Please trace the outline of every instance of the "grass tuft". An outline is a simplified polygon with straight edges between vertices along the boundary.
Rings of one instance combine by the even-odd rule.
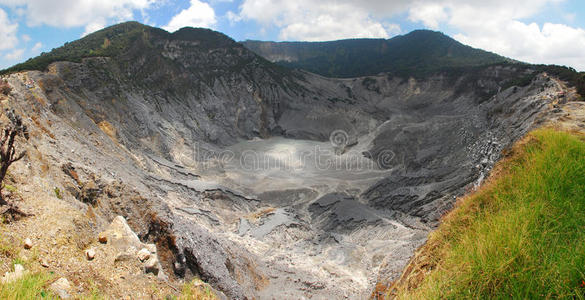
[[[27,273],[20,279],[12,283],[0,285],[0,299],[58,299],[58,297],[48,290],[47,286],[50,281],[51,276],[45,273]]]
[[[211,290],[210,286],[198,279],[194,279],[194,280],[184,285],[182,289],[181,294],[178,299],[183,300],[190,300],[194,299],[201,300],[214,300],[218,298],[212,290]]]

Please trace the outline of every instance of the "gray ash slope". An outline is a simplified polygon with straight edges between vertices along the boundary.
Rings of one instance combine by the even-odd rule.
[[[19,98],[15,106],[30,117],[31,126],[44,126],[53,133],[32,139],[59,166],[72,166],[80,173],[91,174],[99,186],[127,186],[132,197],[100,193],[96,202],[86,203],[110,218],[114,212],[125,215],[143,240],[155,241],[165,254],[165,271],[178,277],[198,275],[231,298],[295,298],[367,297],[376,282],[392,280],[457,196],[476,185],[484,177],[504,149],[534,126],[544,116],[563,85],[545,74],[531,76],[535,79],[520,87],[509,84],[526,75],[527,69],[504,64],[471,67],[414,78],[385,74],[336,80],[299,70],[290,70],[273,64],[218,32],[188,28],[171,33],[131,22],[108,28],[16,67],[18,71],[33,66],[43,69],[7,75]],[[347,162],[374,162],[363,172],[345,164],[334,171],[297,158],[317,148],[329,150],[327,158]],[[235,160],[248,150],[295,168],[265,167],[249,170]],[[342,149],[332,147],[329,139],[332,132],[341,131],[347,134]],[[62,189],[74,195],[76,190],[64,179]],[[235,155],[228,162],[221,155],[226,153]],[[29,77],[35,84],[27,86]]]

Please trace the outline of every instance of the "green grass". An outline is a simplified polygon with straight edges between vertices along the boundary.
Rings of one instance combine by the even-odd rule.
[[[563,298],[585,299],[585,208],[585,142],[583,138],[572,134],[550,130],[540,130],[531,134],[525,144],[516,147],[511,158],[505,160],[494,179],[478,192],[464,199],[431,236],[422,251],[418,265],[430,272],[415,284],[419,286],[406,292],[403,285],[398,287],[399,298],[428,299],[494,298],[498,299]]]
[[[58,299],[58,297],[52,293],[46,288],[51,279],[51,275],[44,273],[29,273],[13,283],[0,285],[0,299]]]
[[[7,240],[0,232],[0,259],[4,260],[9,259],[11,262],[12,272],[14,269],[14,264],[24,265],[26,272],[23,277],[9,284],[4,284],[0,283],[0,299],[57,299],[59,298],[47,289],[53,277],[52,274],[45,272],[35,272],[30,270],[31,261],[37,261],[37,255],[33,253],[29,259],[24,259],[19,256],[19,252],[21,251],[21,243],[17,246]]]
[[[63,197],[61,191],[58,187],[55,187],[54,190],[55,195],[58,199],[62,199]]]
[[[15,186],[7,184],[5,184],[4,187],[4,189],[10,192],[16,192],[17,190],[17,188]]]
[[[166,299],[179,300],[195,300],[193,299],[202,300],[214,300],[218,298],[208,285],[203,283],[200,279],[195,279],[190,282],[184,284],[181,291],[180,295],[178,297],[170,295],[166,297]]]

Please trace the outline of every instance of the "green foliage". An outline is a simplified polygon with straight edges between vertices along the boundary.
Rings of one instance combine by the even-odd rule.
[[[551,75],[558,77],[560,79],[569,83],[569,85],[574,86],[579,94],[582,98],[582,100],[585,100],[585,72],[578,73],[575,69],[563,66],[551,65],[538,65],[537,68]]]
[[[212,291],[208,285],[203,283],[200,279],[194,279],[194,280],[184,285],[181,292],[181,296],[177,299],[185,299],[185,300],[189,299],[212,300],[217,299],[216,295]]]
[[[536,74],[531,72],[527,74],[519,75],[518,77],[514,77],[510,79],[505,81],[502,87],[502,89],[506,89],[513,86],[518,87],[524,87],[530,84],[533,80]]]
[[[554,65],[540,65],[516,64],[513,66],[524,73],[523,74],[508,81],[506,83],[502,88],[507,88],[511,86],[525,86],[529,84],[538,73],[545,72],[548,74],[568,83],[568,85],[575,87],[582,100],[585,100],[585,73],[581,72],[581,73],[570,67]]]
[[[436,264],[415,290],[399,293],[399,298],[426,299],[525,299],[553,298],[583,299],[585,294],[585,191],[585,143],[584,137],[551,130],[540,130],[530,135],[531,139],[517,151],[514,158],[507,161],[503,173],[486,187],[468,198],[448,216],[428,241],[430,253],[425,253],[425,257],[430,257]]]
[[[425,30],[418,30],[402,36],[398,36],[388,40],[382,39],[353,39],[318,43],[300,42],[271,43],[252,41],[247,41],[243,43],[246,47],[260,54],[272,52],[299,58],[297,60],[286,62],[278,62],[282,65],[293,68],[299,68],[328,77],[356,77],[374,75],[384,72],[389,72],[398,76],[407,76],[422,77],[447,67],[461,67],[486,65],[512,61],[498,55],[464,45],[441,33]]]
[[[223,34],[209,29],[201,28],[194,28],[186,27],[182,28],[171,34],[171,39],[177,40],[190,41],[199,41],[197,42],[205,41],[197,46],[202,47],[205,49],[226,48],[233,46],[235,42],[230,38]]]
[[[68,43],[61,47],[54,49],[48,53],[42,53],[39,57],[32,58],[23,63],[19,64],[7,69],[0,71],[0,74],[4,74],[26,70],[37,70],[44,71],[52,62],[61,61],[80,62],[83,58],[92,57],[120,57],[133,53],[143,51],[153,47],[152,41],[158,38],[165,38],[171,40],[200,41],[199,48],[207,50],[220,47],[232,46],[236,42],[221,33],[206,29],[183,28],[173,33],[170,33],[160,29],[144,25],[137,22],[126,22],[103,29],[88,35],[74,42]]]
[[[5,184],[4,187],[4,189],[10,192],[12,192],[12,193],[17,191],[17,188],[14,186],[7,184]]]
[[[63,197],[63,196],[59,188],[57,187],[55,187],[54,190],[54,192],[56,196],[58,199],[62,199]]]
[[[0,72],[2,74],[26,70],[45,70],[51,62],[62,61],[80,62],[82,58],[98,56],[115,56],[128,47],[132,41],[142,36],[143,31],[149,28],[136,22],[127,22],[98,31],[74,42],[68,43],[48,53],[42,53],[39,57],[32,58],[23,63],[14,66]]]
[[[12,262],[12,266],[19,264],[25,266],[27,265],[27,261],[26,261],[23,259],[19,257],[15,257],[17,258],[14,258]]]

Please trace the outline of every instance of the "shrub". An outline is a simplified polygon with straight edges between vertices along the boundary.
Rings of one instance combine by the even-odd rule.
[[[12,90],[12,89],[6,80],[0,80],[0,93],[4,95],[9,95]]]

